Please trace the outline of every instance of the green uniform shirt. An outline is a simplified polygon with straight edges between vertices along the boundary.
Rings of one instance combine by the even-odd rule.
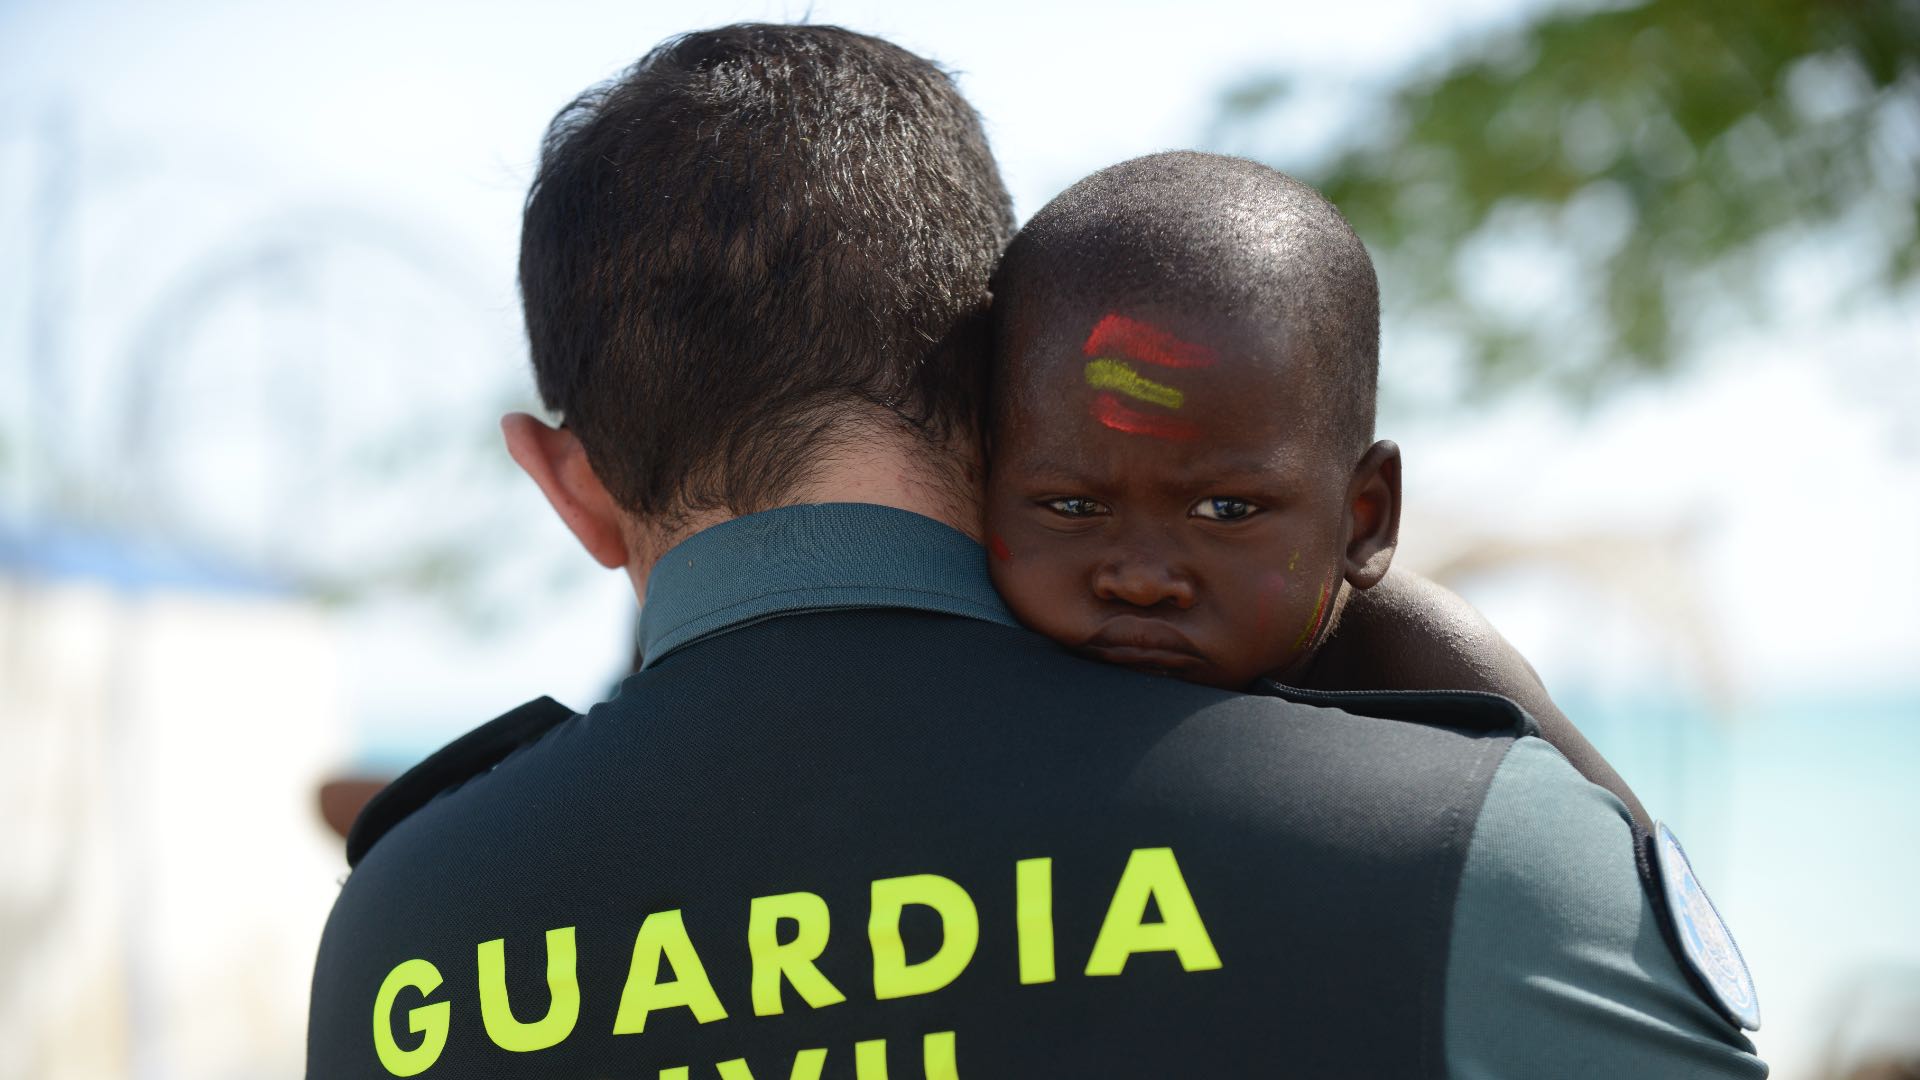
[[[476,730],[418,766],[368,806],[347,845],[353,867],[318,951],[309,1034],[308,1076],[858,1077],[1172,1076],[1759,1077],[1767,1070],[1684,974],[1642,881],[1626,812],[1489,697],[1398,694],[1380,714],[1347,697],[1336,710],[1214,690],[1083,661],[1018,628],[989,584],[984,553],[962,534],[923,517],[874,505],[790,507],[727,522],[689,537],[653,569],[642,622],[647,668],[584,716],[538,701]]]

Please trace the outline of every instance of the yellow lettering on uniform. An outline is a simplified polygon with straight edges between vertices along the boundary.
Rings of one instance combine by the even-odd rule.
[[[925,1080],[958,1080],[954,1031],[928,1033],[923,1038],[923,1068]]]
[[[393,1039],[391,1016],[399,991],[410,986],[424,995],[432,993],[444,980],[433,963],[423,959],[410,959],[393,968],[378,989],[373,1014],[373,1039],[378,1060],[394,1076],[405,1077],[417,1075],[432,1066],[443,1051],[448,1036],[450,1003],[444,1001],[412,1007],[408,1013],[409,1032],[423,1035],[421,1042],[411,1050],[402,1050]]]
[[[807,891],[779,895],[755,898],[751,901],[748,934],[748,943],[752,964],[751,991],[754,1013],[760,1017],[783,1013],[781,985],[784,976],[810,1008],[819,1008],[843,1002],[846,998],[813,964],[829,942],[830,912],[823,898]],[[794,938],[785,944],[778,942],[778,924],[784,918],[798,924]]]
[[[721,1080],[753,1080],[753,1073],[744,1058],[737,1058],[717,1063],[716,1068]]]
[[[546,931],[547,980],[550,991],[550,1006],[543,1019],[526,1024],[516,1019],[510,1006],[505,979],[505,938],[484,942],[478,946],[479,999],[484,1027],[490,1039],[503,1050],[524,1052],[548,1048],[564,1040],[572,1031],[579,1016],[580,994],[576,970],[575,927],[563,927]]]
[[[681,910],[675,909],[649,914],[636,938],[629,974],[621,996],[613,1031],[614,1035],[643,1033],[649,1012],[672,1007],[688,1007],[701,1025],[725,1018],[727,1014],[714,991],[703,966],[685,930]],[[658,978],[663,958],[670,966],[676,978],[663,984]]]
[[[1016,929],[1020,984],[1027,985],[1052,982],[1055,978],[1054,928],[1052,914],[1052,861],[1049,857],[1019,860],[1016,865]]]
[[[926,1080],[958,1080],[954,1031],[928,1033],[923,1038],[923,1073]],[[877,1039],[855,1043],[856,1080],[887,1080],[886,1039]],[[801,1080],[797,1058],[793,1080]],[[819,1074],[817,1069],[809,1075],[808,1080],[816,1080]],[[723,1080],[735,1080],[735,1078],[723,1076]]]
[[[882,1000],[931,993],[948,985],[964,970],[977,949],[979,930],[977,911],[969,895],[955,881],[938,875],[922,874],[873,881],[869,936],[873,956],[875,997]],[[900,929],[901,913],[908,903],[930,907],[941,917],[942,943],[932,956],[916,964],[907,964]]]
[[[690,1080],[690,1067],[684,1066],[662,1068],[658,1074],[658,1080]]]
[[[1222,965],[1170,847],[1137,849],[1132,852],[1114,894],[1084,972],[1090,976],[1120,975],[1131,954],[1155,951],[1174,951],[1185,971],[1219,969]],[[1157,906],[1162,921],[1150,924],[1143,921],[1150,898]]]

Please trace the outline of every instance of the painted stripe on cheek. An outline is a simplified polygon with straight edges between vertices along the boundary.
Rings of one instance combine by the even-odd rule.
[[[1295,650],[1302,648],[1312,641],[1319,631],[1325,612],[1330,590],[1329,584],[1323,583],[1319,595],[1310,625],[1302,633],[1293,646]]]

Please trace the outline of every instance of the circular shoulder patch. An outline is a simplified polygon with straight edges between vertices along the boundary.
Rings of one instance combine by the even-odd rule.
[[[1759,1030],[1760,1012],[1753,980],[1735,941],[1699,881],[1675,834],[1663,823],[1655,823],[1655,860],[1684,959],[1717,1000],[1715,1004],[1732,1022],[1747,1030]]]

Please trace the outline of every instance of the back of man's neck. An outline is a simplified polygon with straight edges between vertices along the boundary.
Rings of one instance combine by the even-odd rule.
[[[980,544],[984,535],[981,502],[983,483],[978,455],[935,451],[917,440],[891,439],[883,436],[836,452],[816,468],[808,480],[779,505],[813,505],[831,503],[861,503],[885,506],[922,515],[958,530]],[[672,547],[693,534],[742,515],[714,509],[675,522],[670,532],[636,521],[630,522],[627,540],[636,557],[627,564],[636,595],[644,599],[646,581],[654,563]]]
[[[897,458],[886,462],[844,462],[816,477],[792,498],[791,504],[852,503],[875,504],[912,512],[946,524],[980,543],[983,533],[977,478],[958,476],[948,480],[931,475],[932,469],[903,467]]]

